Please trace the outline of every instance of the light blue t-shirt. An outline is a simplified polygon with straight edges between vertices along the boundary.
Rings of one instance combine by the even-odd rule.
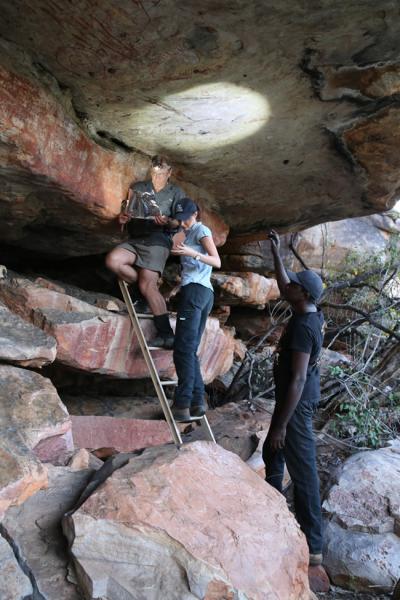
[[[213,288],[210,279],[212,271],[212,267],[190,257],[185,256],[181,256],[182,273],[181,280],[181,287],[193,283],[200,284],[212,290]],[[202,238],[212,236],[210,229],[200,222],[196,222],[191,228],[185,231],[186,238],[185,241],[185,245],[187,245],[194,249],[199,254],[208,254],[200,242]]]

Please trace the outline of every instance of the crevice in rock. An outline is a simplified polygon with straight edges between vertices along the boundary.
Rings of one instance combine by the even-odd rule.
[[[126,152],[134,152],[135,150],[134,148],[128,145],[108,132],[103,130],[97,130],[96,132],[97,136],[115,146],[119,149],[121,149]]]
[[[21,569],[29,579],[31,583],[33,590],[32,600],[46,600],[46,598],[42,595],[38,589],[37,583],[31,570],[26,562],[21,556],[18,548],[9,534],[3,523],[0,523],[0,535],[8,542]]]
[[[316,96],[321,100],[320,91],[322,86],[324,82],[324,77],[322,73],[317,66],[313,65],[313,57],[315,57],[318,52],[314,49],[308,47],[304,49],[303,56],[299,64],[301,70],[309,76],[311,80],[312,87],[314,91]]]

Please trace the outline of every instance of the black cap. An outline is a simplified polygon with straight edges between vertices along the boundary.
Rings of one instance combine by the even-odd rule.
[[[174,208],[174,213],[173,217],[179,221],[184,221],[188,219],[199,210],[197,204],[187,197],[178,200]]]
[[[323,292],[323,284],[322,280],[319,275],[315,272],[311,270],[305,270],[296,273],[291,271],[287,271],[287,274],[290,281],[298,284],[302,286],[310,295],[313,301],[317,302],[320,298]]]

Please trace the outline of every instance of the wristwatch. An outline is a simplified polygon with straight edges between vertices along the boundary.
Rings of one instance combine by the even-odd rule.
[[[195,257],[196,262],[197,261],[200,261],[201,257],[200,253],[199,255],[198,253]]]

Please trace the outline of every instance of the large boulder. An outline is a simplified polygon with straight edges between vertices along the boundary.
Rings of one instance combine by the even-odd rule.
[[[46,334],[40,329],[25,321],[18,316],[13,314],[4,304],[0,302],[0,361],[18,365],[20,366],[41,367],[54,361],[56,354],[56,340],[50,336]]]
[[[369,452],[361,452],[351,457],[346,461],[338,478],[337,484],[332,487],[323,505],[329,520],[326,530],[325,538],[326,542],[324,563],[334,583],[360,591],[366,591],[373,587],[375,591],[389,592],[400,571],[400,443],[398,440],[389,447]]]
[[[19,504],[38,490],[47,485],[47,471],[40,461],[62,462],[73,449],[70,418],[53,385],[49,380],[34,372],[12,366],[0,365],[0,493],[0,517],[10,504]]]
[[[69,539],[79,579],[87,598],[106,597],[110,600],[147,598],[155,600],[162,597],[174,600],[234,598],[252,600],[270,599],[299,600],[309,598],[307,570],[308,554],[305,539],[281,495],[263,481],[236,456],[213,443],[197,442],[183,446],[179,451],[172,446],[149,449],[112,474],[86,501],[79,509],[64,521],[64,529]]]
[[[92,469],[73,470],[72,468],[49,466],[48,475],[49,479],[47,489],[38,491],[35,495],[27,499],[22,505],[9,508],[2,522],[2,529],[11,541],[20,561],[35,584],[35,593],[33,597],[42,600],[81,600],[82,597],[78,590],[67,578],[69,558],[66,541],[62,533],[61,520],[65,512],[73,507],[93,473]]]
[[[210,278],[215,289],[217,302],[223,305],[254,305],[260,307],[264,307],[269,301],[279,299],[280,293],[275,279],[268,279],[256,273],[249,272],[237,273],[214,272]]]
[[[119,378],[144,378],[150,376],[127,313],[107,310],[51,287],[39,280],[34,281],[21,277],[15,277],[0,282],[0,299],[14,312],[35,325],[57,341],[56,362],[77,370],[107,375]],[[207,384],[218,375],[228,371],[233,363],[234,341],[232,333],[228,328],[222,328],[217,318],[208,318],[199,349],[200,362],[204,380]],[[172,352],[161,350],[154,352],[154,360],[160,375],[165,378],[171,378],[175,374],[172,356]],[[141,319],[141,325],[145,338],[149,341],[157,334],[152,319]]]

